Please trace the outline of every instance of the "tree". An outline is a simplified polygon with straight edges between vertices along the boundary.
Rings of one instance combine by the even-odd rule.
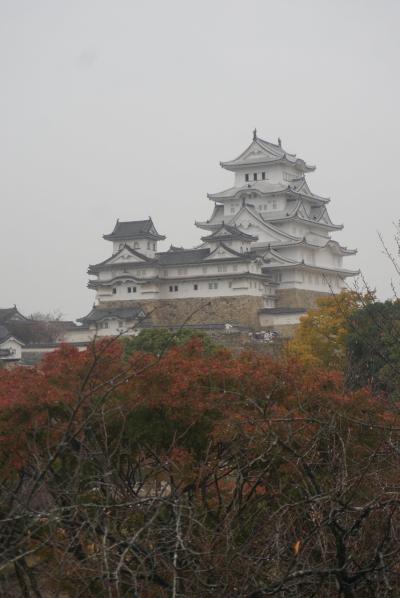
[[[56,309],[48,313],[37,311],[38,312],[33,312],[29,317],[29,319],[36,321],[45,322],[53,322],[62,321],[63,316],[62,312],[58,309]]]
[[[317,299],[317,307],[308,311],[306,315],[302,317],[293,339],[288,346],[289,352],[297,356],[304,362],[311,366],[324,366],[329,368],[343,370],[346,365],[346,338],[350,330],[349,323],[351,315],[362,306],[371,304],[374,300],[374,294],[370,292],[363,294],[356,291],[344,290],[339,294]]]
[[[346,353],[348,364],[348,382],[354,387],[361,387],[370,384],[377,390],[384,390],[399,399],[398,393],[400,378],[400,300],[388,301],[382,302],[373,302],[358,309],[351,314],[349,322],[349,330],[345,338]]]
[[[210,596],[254,598],[265,596],[394,596],[400,592],[399,552],[400,496],[398,488],[400,420],[384,397],[375,398],[370,389],[347,391],[342,374],[322,368],[310,369],[292,357],[279,359],[249,352],[236,356],[219,347],[211,355],[197,337],[169,349],[161,357],[137,351],[126,357],[121,342],[108,339],[93,344],[84,353],[66,345],[46,357],[37,368],[0,371],[0,507],[1,521],[0,584],[2,596],[145,596]]]
[[[180,346],[186,343],[192,338],[196,338],[200,339],[207,351],[211,351],[216,347],[215,343],[211,340],[210,336],[199,330],[187,329],[181,328],[174,332],[166,329],[158,329],[154,328],[141,330],[137,336],[125,337],[122,339],[125,345],[125,351],[126,355],[130,355],[136,351],[140,351],[152,353],[159,356],[172,347]]]

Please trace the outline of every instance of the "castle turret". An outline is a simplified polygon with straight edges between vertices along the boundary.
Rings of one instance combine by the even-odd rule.
[[[113,242],[113,255],[120,250],[126,245],[130,248],[135,250],[148,257],[153,257],[157,251],[157,241],[165,239],[165,236],[159,234],[156,230],[151,218],[145,220],[120,222],[118,219],[112,233],[103,236],[103,238]]]

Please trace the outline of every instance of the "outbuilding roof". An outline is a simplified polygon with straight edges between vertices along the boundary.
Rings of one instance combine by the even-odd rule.
[[[94,307],[88,315],[78,319],[78,321],[86,324],[95,323],[105,319],[116,318],[123,320],[135,320],[144,318],[146,314],[140,305],[139,306],[131,307],[104,308]]]
[[[7,308],[0,308],[0,322],[6,322],[10,320],[21,320],[25,321],[28,319],[20,313],[15,305],[13,307]]]
[[[126,240],[142,238],[147,238],[155,240],[161,240],[165,239],[165,236],[159,234],[156,230],[151,218],[146,220],[128,221],[121,222],[118,219],[111,234],[103,235],[104,239],[113,241],[116,240]]]
[[[21,342],[18,337],[13,334],[7,327],[2,324],[0,324],[0,343],[2,343],[6,341],[11,338],[12,338],[21,345],[25,344]]]

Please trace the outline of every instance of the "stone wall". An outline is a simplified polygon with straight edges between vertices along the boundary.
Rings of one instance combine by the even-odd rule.
[[[137,302],[122,301],[108,302],[97,307],[107,309],[115,307],[135,307],[139,304],[149,316],[153,325],[168,326],[179,326],[183,324],[222,324],[228,322],[233,322],[250,328],[259,329],[258,310],[264,307],[262,297],[239,296],[237,297],[195,298],[179,298],[171,300],[141,300]]]
[[[311,308],[315,306],[316,300],[320,297],[326,297],[331,295],[331,293],[326,293],[317,291],[297,289],[276,289],[276,307],[282,308],[289,307],[298,307]]]

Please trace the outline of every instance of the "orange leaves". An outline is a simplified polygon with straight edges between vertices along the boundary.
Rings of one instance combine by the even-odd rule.
[[[143,413],[143,426],[148,426],[147,438],[151,437],[151,421],[159,421],[157,433],[166,448],[173,440],[175,452],[168,458],[179,468],[190,462],[194,455],[186,453],[188,439],[193,439],[193,445],[243,443],[250,454],[256,456],[261,445],[290,431],[300,445],[308,442],[320,424],[340,412],[342,417],[387,423],[396,426],[399,418],[366,390],[353,394],[346,393],[341,373],[321,368],[311,370],[292,357],[282,357],[279,361],[258,353],[245,352],[236,357],[224,349],[212,353],[204,351],[200,339],[193,339],[185,345],[172,348],[159,360],[153,355],[136,353],[124,359],[121,342],[102,341],[82,352],[67,345],[48,355],[38,367],[0,371],[0,451],[7,460],[12,452],[16,463],[23,463],[23,454],[28,458],[31,449],[42,445],[44,451],[56,445],[68,426],[71,413],[74,419],[72,429],[78,429],[89,418],[95,428],[101,426],[114,431],[121,429],[121,423],[129,417],[137,421],[136,409],[141,408],[160,412],[159,420],[151,420]]]
[[[301,542],[302,541],[298,540],[293,544],[293,552],[296,557],[299,554],[301,546]]]
[[[343,369],[345,361],[345,339],[349,331],[349,319],[352,313],[363,305],[370,303],[374,299],[373,294],[362,295],[354,291],[344,290],[339,294],[320,298],[317,302],[317,307],[308,311],[306,315],[302,317],[293,339],[289,344],[289,352],[300,358],[305,365],[312,368],[321,367],[328,367],[334,369]]]

